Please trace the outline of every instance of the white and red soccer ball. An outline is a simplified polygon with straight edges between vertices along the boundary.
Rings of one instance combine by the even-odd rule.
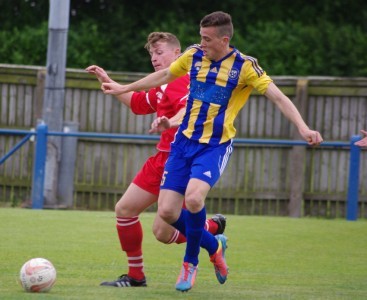
[[[43,258],[34,258],[27,261],[22,267],[19,274],[20,278],[20,283],[23,288],[26,292],[47,292],[51,289],[54,284],[56,280],[56,270],[52,263],[48,260]]]

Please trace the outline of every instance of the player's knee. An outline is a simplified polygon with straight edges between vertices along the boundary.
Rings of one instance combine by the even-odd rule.
[[[169,224],[177,220],[176,214],[174,210],[169,208],[170,207],[159,207],[158,205],[158,214],[163,220]]]
[[[139,214],[125,203],[122,201],[118,201],[115,206],[115,212],[116,216],[121,217],[133,217]]]
[[[199,212],[203,207],[204,201],[202,198],[200,193],[194,192],[190,192],[185,195],[185,205],[187,209],[191,212]]]
[[[156,226],[153,226],[152,230],[155,237],[159,242],[166,243],[168,242],[168,240],[166,236],[164,231],[160,228]]]
[[[121,206],[118,201],[115,205],[115,212],[117,216],[120,216],[121,212]]]

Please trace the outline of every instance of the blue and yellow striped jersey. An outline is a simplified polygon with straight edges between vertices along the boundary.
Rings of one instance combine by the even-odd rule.
[[[225,142],[231,139],[235,136],[236,130],[234,126],[234,121],[238,113],[247,101],[253,88],[254,88],[264,95],[271,80],[258,64],[256,59],[241,53],[233,47],[231,52],[219,61],[212,61],[206,58],[199,45],[193,45],[186,50],[176,61],[171,64],[170,71],[174,76],[182,76],[189,72],[190,76],[190,90],[186,107],[186,111],[179,129],[187,138],[212,145],[217,145]]]

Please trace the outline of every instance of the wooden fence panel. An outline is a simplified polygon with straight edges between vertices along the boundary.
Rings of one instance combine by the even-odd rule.
[[[347,194],[349,163],[349,150],[337,148],[306,148],[304,157],[296,155],[295,147],[279,146],[235,145],[232,157],[221,179],[208,195],[208,211],[220,211],[224,213],[282,215],[289,215],[289,200],[293,185],[298,182],[303,199],[301,215],[335,217],[345,217],[345,201]],[[74,180],[74,208],[113,209],[114,205],[149,155],[155,152],[155,142],[89,138],[78,138],[77,157]],[[325,140],[347,141],[362,128],[367,128],[367,78],[287,77],[274,77],[276,84],[299,106],[305,105],[302,113],[310,127],[321,131]],[[112,96],[103,94],[96,79],[82,70],[67,70],[65,94],[64,120],[78,123],[79,131],[115,133],[147,134],[154,116],[135,116]],[[0,65],[0,128],[27,129],[35,126],[42,113],[45,68]],[[235,122],[238,138],[297,139],[297,131],[271,101],[255,91],[239,114]],[[33,144],[28,142],[4,164],[0,166],[0,205],[18,204],[19,200],[28,201],[32,174]],[[367,153],[363,150],[361,159],[360,186],[360,215],[367,217],[367,189],[365,184],[367,176]],[[21,137],[0,136],[0,155],[4,155],[19,141]],[[146,74],[132,73],[112,73],[112,77],[119,82],[133,81]],[[295,165],[305,166],[298,179],[292,170],[295,158],[302,160]],[[298,84],[306,84],[302,96],[306,102],[299,102]]]

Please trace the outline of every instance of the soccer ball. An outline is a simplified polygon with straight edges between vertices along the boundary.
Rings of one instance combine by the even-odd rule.
[[[51,289],[54,284],[56,280],[56,270],[52,263],[46,259],[42,258],[33,258],[26,262],[22,267],[20,271],[20,283],[23,288],[26,292],[47,292]]]

